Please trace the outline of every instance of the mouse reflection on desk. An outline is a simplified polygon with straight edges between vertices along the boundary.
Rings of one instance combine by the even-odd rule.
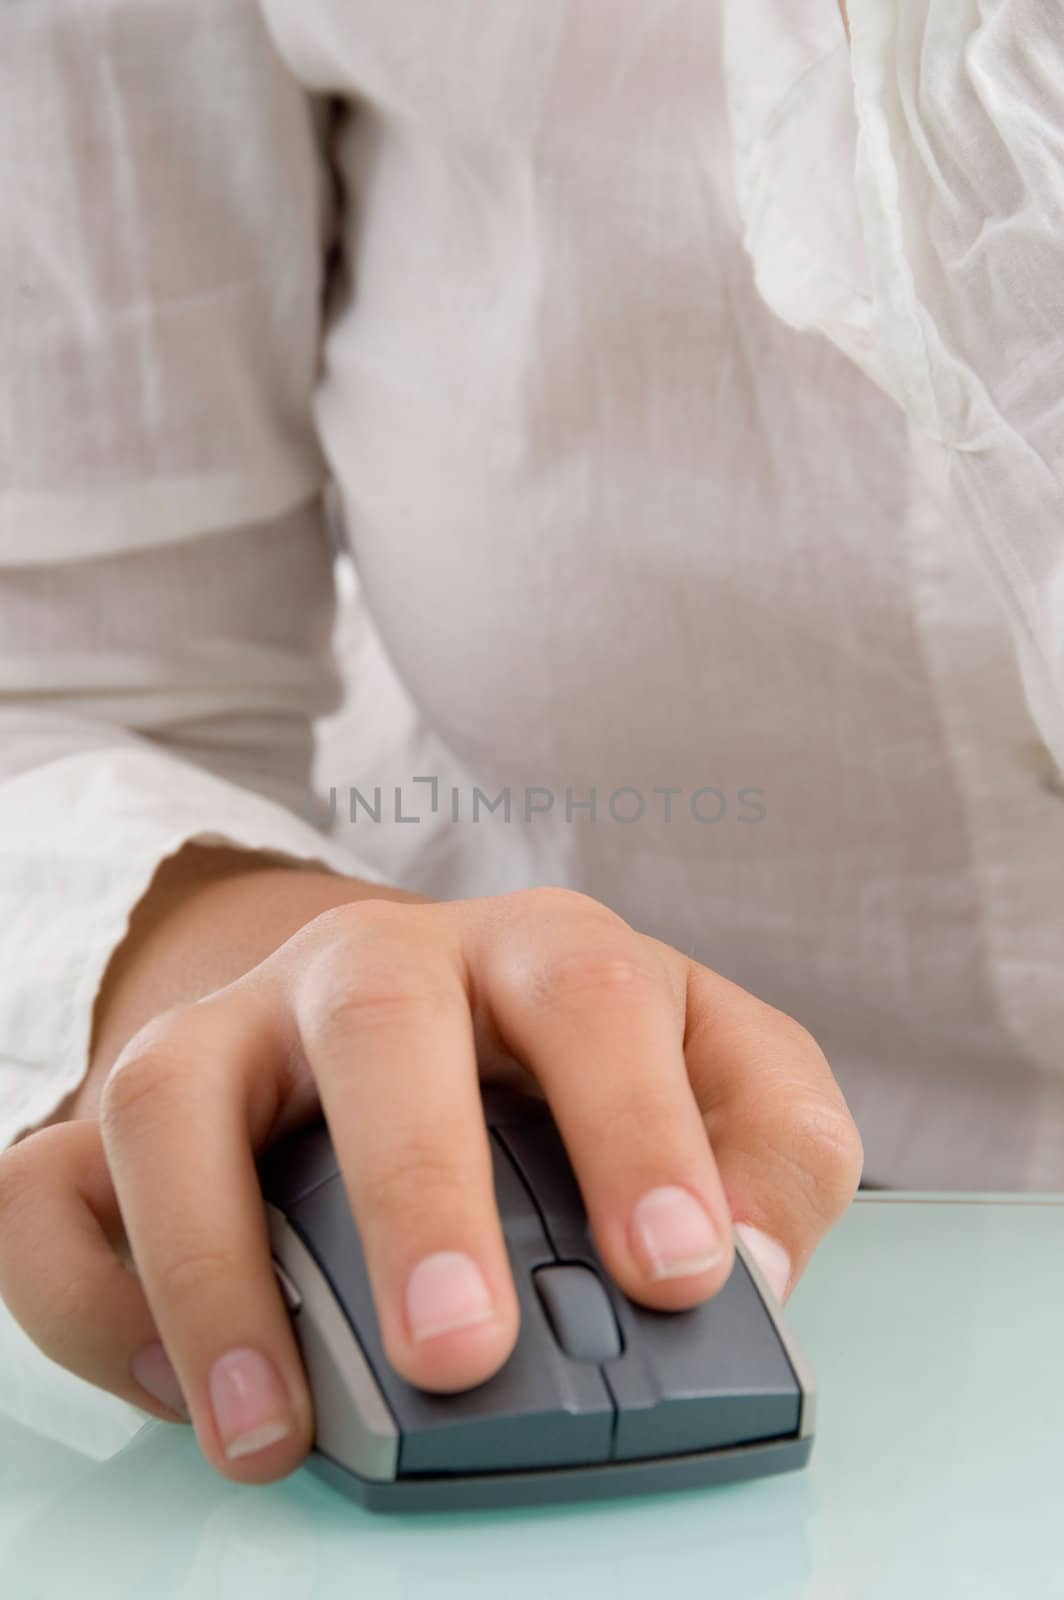
[[[805,1465],[812,1446],[814,1395],[812,1378],[771,1294],[737,1240],[735,1269],[714,1299],[687,1311],[659,1312],[635,1304],[613,1283],[597,1254],[576,1180],[546,1103],[508,1090],[484,1090],[497,1201],[520,1308],[517,1346],[498,1373],[473,1389],[447,1395],[423,1392],[396,1374],[384,1352],[359,1238],[327,1129],[320,1124],[270,1151],[260,1166],[275,1264],[310,1381],[316,1416],[316,1445],[310,1465],[371,1509],[405,1511],[474,1508],[606,1497],[757,1477]]]

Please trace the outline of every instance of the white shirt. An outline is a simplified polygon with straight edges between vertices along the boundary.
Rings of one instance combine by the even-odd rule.
[[[157,863],[187,839],[223,840],[453,897],[548,881],[572,883],[804,1021],[824,1046],[863,1128],[871,1179],[926,1187],[1057,1188],[1064,1170],[1064,800],[1051,777],[1064,758],[1064,12],[1049,0],[850,0],[852,51],[830,0],[263,0],[37,0],[0,11],[0,1145],[47,1116],[84,1074],[94,994]],[[315,718],[337,709],[344,676],[351,698],[322,741],[318,785],[338,789],[338,827],[325,839],[305,804]],[[328,647],[334,590],[326,488],[359,574],[334,663]],[[351,788],[382,791],[381,822],[344,820]],[[514,807],[471,821],[474,787]]]

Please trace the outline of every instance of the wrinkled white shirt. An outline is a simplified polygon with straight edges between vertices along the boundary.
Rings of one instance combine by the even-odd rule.
[[[82,1077],[99,979],[158,863],[188,839],[225,841],[453,897],[552,881],[575,885],[804,1021],[824,1046],[862,1127],[871,1179],[926,1187],[1059,1188],[1064,1163],[1064,797],[1052,774],[1064,761],[1064,15],[1050,0],[850,0],[852,50],[829,0],[224,0],[36,0],[0,10],[0,1145],[47,1116]],[[332,657],[333,526],[353,556],[357,587]],[[338,802],[328,838],[307,798],[315,720],[336,707],[316,767],[319,798]],[[513,806],[472,818],[476,790]]]

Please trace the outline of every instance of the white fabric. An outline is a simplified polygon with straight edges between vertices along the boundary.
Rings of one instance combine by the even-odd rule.
[[[1058,1188],[1064,1165],[1064,800],[1048,783],[1043,743],[1064,766],[1064,537],[1059,375],[1064,371],[1064,22],[1048,0],[851,0],[852,57],[832,0],[264,0],[40,0],[0,9],[0,1126],[0,1144],[47,1115],[83,1074],[93,994],[156,864],[187,838],[220,839],[456,896],[539,881],[571,882],[802,1019],[824,1044],[863,1127],[870,1178],[929,1187]],[[445,800],[420,822],[343,823],[327,841],[302,813],[313,721],[338,699],[327,647],[331,560],[321,496],[331,479],[359,577],[340,641],[352,701],[323,742],[322,784],[371,791],[435,774]],[[472,784],[515,792],[514,819],[468,820]],[[607,796],[625,785],[648,798],[638,824],[612,820]],[[694,821],[686,797],[712,785],[726,796],[720,824]],[[520,820],[526,785],[560,796],[549,816]],[[741,821],[741,789],[760,790],[763,821]],[[596,786],[600,815],[564,808]],[[683,790],[670,822],[654,789]]]

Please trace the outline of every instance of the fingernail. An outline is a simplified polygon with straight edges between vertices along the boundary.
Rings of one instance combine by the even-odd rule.
[[[177,1376],[161,1342],[156,1340],[142,1347],[133,1357],[130,1364],[130,1371],[135,1380],[147,1393],[184,1419],[189,1421],[189,1411]]]
[[[210,1372],[209,1391],[215,1421],[223,1442],[226,1457],[231,1460],[253,1454],[279,1441],[292,1431],[291,1406],[287,1392],[272,1362],[254,1349],[236,1349],[218,1358]]]
[[[782,1302],[786,1294],[791,1275],[791,1264],[789,1254],[780,1243],[766,1233],[747,1223],[736,1223],[734,1229],[752,1257],[761,1274],[778,1301]]]
[[[440,1251],[423,1258],[411,1271],[406,1290],[406,1310],[412,1337],[417,1342],[488,1320],[495,1314],[490,1292],[476,1263],[466,1254],[453,1251]]]
[[[633,1213],[633,1231],[637,1247],[651,1278],[661,1279],[695,1275],[716,1264],[724,1253],[722,1240],[706,1210],[691,1192],[678,1186],[662,1186],[649,1191],[638,1202]]]

